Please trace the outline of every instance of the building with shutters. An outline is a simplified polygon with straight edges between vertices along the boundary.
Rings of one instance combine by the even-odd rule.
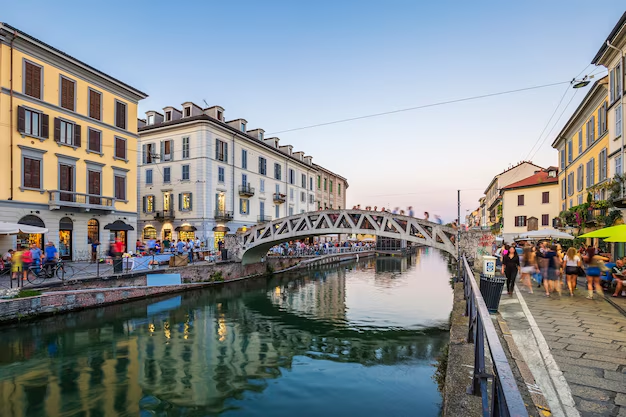
[[[0,153],[0,170],[3,180],[0,184],[0,221],[15,222],[45,227],[49,232],[45,235],[24,235],[0,237],[0,250],[5,251],[11,247],[33,243],[41,246],[48,240],[54,242],[64,259],[89,258],[91,240],[98,240],[104,252],[110,240],[118,236],[128,242],[127,249],[134,250],[137,214],[136,185],[137,154],[136,149],[137,131],[136,118],[138,101],[146,97],[144,93],[5,23],[0,23],[0,139],[4,152]]]
[[[225,235],[273,219],[318,209],[315,186],[322,168],[314,164],[311,156],[305,156],[304,152],[294,152],[292,145],[281,145],[278,137],[265,138],[263,129],[249,130],[245,119],[226,120],[221,106],[204,108],[187,101],[180,108],[166,107],[161,111],[147,111],[145,119],[139,121],[139,143],[138,150],[141,155],[138,172],[139,208],[139,226],[144,240],[153,237],[160,239],[179,239],[198,238],[213,249]],[[340,192],[344,202],[347,183],[342,177]]]
[[[314,164],[318,172],[316,180],[316,204],[318,209],[339,209],[346,208],[346,190],[348,186],[347,180],[343,177],[321,166]]]

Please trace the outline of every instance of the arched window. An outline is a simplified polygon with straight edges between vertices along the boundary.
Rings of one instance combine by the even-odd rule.
[[[44,234],[30,234],[18,233],[17,238],[17,247],[27,247],[34,243],[36,245],[43,250],[43,246]],[[39,217],[32,215],[28,215],[21,218],[17,223],[27,225],[45,228],[45,224]]]
[[[99,224],[98,220],[94,219],[90,219],[87,224],[87,232],[88,242],[89,244],[100,241],[99,234]]]
[[[156,229],[152,226],[146,226],[143,230],[143,239],[145,240],[152,239],[156,239],[157,235],[157,233]]]

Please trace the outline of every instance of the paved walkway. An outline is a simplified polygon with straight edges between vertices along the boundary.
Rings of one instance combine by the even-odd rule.
[[[574,297],[553,295],[548,299],[540,288],[534,288],[534,295],[517,288],[512,298],[503,293],[500,309],[501,318],[506,322],[517,349],[530,370],[535,383],[547,400],[552,416],[613,416],[626,417],[626,318],[616,307],[600,297],[594,300],[586,300],[586,286],[581,281]],[[626,297],[610,300],[626,310]]]

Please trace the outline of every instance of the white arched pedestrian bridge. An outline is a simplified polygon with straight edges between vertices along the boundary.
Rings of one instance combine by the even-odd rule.
[[[282,218],[252,227],[236,237],[236,243],[228,246],[234,259],[240,259],[243,264],[250,264],[258,262],[265,256],[270,248],[280,243],[309,237],[332,234],[370,234],[383,237],[400,239],[439,249],[457,257],[456,230],[451,227],[445,226],[417,218],[384,212],[376,212],[361,210],[325,210],[314,212],[304,213]]]

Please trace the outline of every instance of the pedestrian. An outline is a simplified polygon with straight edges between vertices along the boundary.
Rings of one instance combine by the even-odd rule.
[[[148,253],[149,255],[153,255],[155,252],[156,241],[154,237],[150,237],[148,240],[147,245]]]
[[[182,255],[184,253],[185,245],[182,239],[179,239],[177,242],[176,247],[177,253],[178,255]]]
[[[582,263],[581,258],[578,254],[576,249],[572,245],[568,250],[563,260],[563,264],[565,269],[566,280],[567,286],[569,290],[570,296],[573,296],[576,283],[578,276],[579,268],[582,268]]]
[[[24,246],[22,248],[22,258],[23,280],[25,281],[27,280],[27,276],[31,267],[33,262],[32,253],[28,247]]]
[[[186,248],[187,246],[189,262],[193,262],[193,261],[194,241],[188,238]]]
[[[408,206],[408,216],[413,217],[414,217],[414,212],[412,206]]]
[[[546,297],[550,297],[551,292],[556,291],[560,297],[561,293],[561,289],[559,276],[558,272],[560,271],[561,267],[560,261],[557,254],[555,245],[547,247],[544,253],[544,258],[547,259],[547,274],[544,278],[544,285],[546,292]]]
[[[507,292],[509,296],[511,296],[514,288],[515,282],[516,277],[520,269],[520,265],[519,258],[515,250],[507,250],[502,263],[502,273],[506,276]]]
[[[623,287],[626,282],[625,278],[623,274],[624,270],[624,263],[622,259],[618,259],[616,262],[616,266],[612,268],[612,276],[616,284],[616,288],[614,293],[613,293],[612,297],[618,297],[622,291]]]
[[[58,251],[53,242],[49,241],[46,245],[44,252],[44,265],[45,273],[47,278],[52,278],[52,267],[56,264],[58,256]]]
[[[523,254],[521,270],[521,281],[523,285],[527,286],[529,293],[532,294],[533,292],[531,277],[531,273],[532,274],[538,271],[538,267],[537,263],[536,256],[532,251],[530,247],[525,247],[523,250]]]
[[[171,243],[169,238],[167,236],[163,241],[163,246],[164,252],[169,252],[170,248],[170,243]]]
[[[98,240],[94,240],[91,244],[91,263],[96,263],[97,261],[98,245],[99,247],[100,243]]]
[[[20,246],[17,246],[15,251],[13,251],[11,258],[11,265],[12,279],[17,280],[23,272],[22,256],[23,252]]]
[[[587,265],[586,276],[587,274],[587,286],[588,292],[587,299],[593,299],[593,291],[595,285],[596,294],[597,292],[600,296],[604,295],[600,281],[601,269],[604,265],[604,261],[608,261],[608,258],[599,255],[595,247],[589,246],[586,251],[586,256],[584,259]]]
[[[41,249],[34,243],[32,243],[30,249],[33,261],[33,265],[35,273],[39,274],[41,262],[42,261],[43,253]]]

